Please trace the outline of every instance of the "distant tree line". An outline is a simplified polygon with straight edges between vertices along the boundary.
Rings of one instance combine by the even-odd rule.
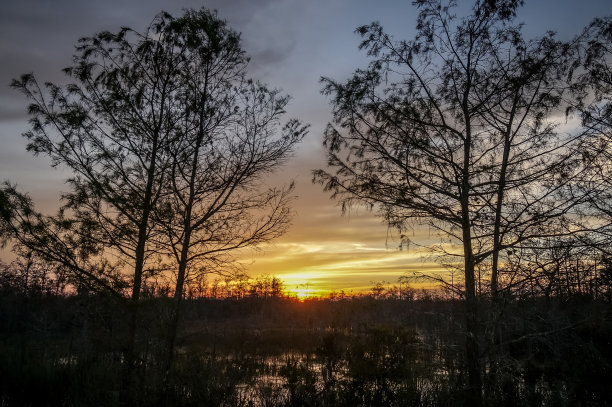
[[[71,284],[69,278],[70,273],[60,267],[53,268],[30,254],[19,258],[7,264],[0,262],[0,292],[11,295],[15,294],[27,297],[65,297],[77,295],[98,295],[86,287]],[[203,298],[218,299],[271,298],[291,297],[291,293],[287,291],[282,280],[274,276],[266,275],[251,277],[246,274],[239,273],[222,278],[213,272],[210,276],[200,275],[185,282],[183,297],[190,300]],[[143,281],[141,293],[143,299],[154,299],[173,298],[175,286],[173,280],[167,276],[159,276]]]

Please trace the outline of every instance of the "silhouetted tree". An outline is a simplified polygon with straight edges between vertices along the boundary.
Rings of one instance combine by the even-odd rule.
[[[245,78],[247,59],[240,47],[239,36],[212,13],[204,10],[187,12],[177,20],[166,13],[160,13],[142,34],[125,27],[117,33],[105,32],[80,40],[73,65],[64,71],[75,83],[63,86],[48,83],[42,88],[30,73],[11,84],[30,99],[31,130],[25,134],[29,141],[28,150],[48,155],[54,165],[67,166],[75,175],[68,180],[72,190],[63,196],[65,204],[59,216],[51,218],[34,213],[26,198],[7,186],[5,190],[11,200],[24,205],[8,207],[11,229],[22,241],[53,261],[69,262],[77,276],[92,274],[83,264],[94,254],[113,272],[129,270],[132,306],[131,331],[125,364],[131,369],[138,302],[148,260],[153,274],[169,264],[162,255],[172,256],[178,268],[175,298],[180,300],[188,267],[195,268],[194,262],[213,264],[228,261],[221,253],[269,240],[282,233],[288,225],[290,188],[258,191],[262,177],[284,162],[306,130],[296,119],[280,128],[280,119],[289,98]],[[71,256],[85,239],[91,248],[86,256]],[[60,255],[55,256],[48,246],[59,246]],[[95,277],[111,289],[99,271]],[[119,259],[109,265],[110,258]]]
[[[75,82],[63,87],[48,83],[42,89],[32,74],[24,75],[11,86],[21,91],[33,102],[29,105],[32,127],[25,135],[29,141],[28,150],[50,156],[54,165],[66,166],[75,174],[68,181],[73,190],[63,196],[66,210],[70,210],[77,222],[96,226],[87,228],[91,238],[99,243],[119,259],[118,266],[130,266],[132,313],[131,332],[126,354],[126,366],[131,369],[137,310],[146,260],[156,252],[149,240],[154,229],[151,220],[151,215],[162,193],[168,166],[167,147],[176,137],[176,124],[186,116],[185,106],[180,105],[181,89],[177,82],[184,64],[180,49],[175,47],[165,30],[164,14],[157,16],[143,34],[124,27],[117,33],[105,32],[80,40],[72,66],[64,71]]]
[[[583,169],[575,150],[584,132],[562,133],[552,115],[563,107],[566,72],[571,68],[573,44],[557,41],[552,34],[530,41],[524,39],[519,26],[512,25],[520,1],[476,1],[470,15],[459,20],[454,14],[454,1],[447,7],[439,0],[423,0],[414,2],[420,9],[415,40],[395,41],[376,23],[356,29],[363,38],[361,45],[372,59],[368,69],[358,71],[344,84],[324,77],[324,93],[332,97],[334,118],[325,133],[329,170],[314,171],[314,180],[324,185],[345,206],[357,202],[376,207],[388,224],[403,229],[411,221],[423,221],[442,235],[445,243],[434,248],[448,257],[462,258],[465,286],[467,360],[471,401],[477,404],[481,399],[480,335],[476,268],[490,260],[490,288],[494,297],[499,293],[499,263],[504,251],[523,245],[532,240],[558,234],[560,228],[550,227],[557,222],[568,226],[563,233],[574,233],[566,216],[585,197],[571,190],[571,182]]]
[[[167,149],[170,161],[166,188],[155,216],[160,232],[154,240],[176,264],[175,304],[168,334],[168,370],[171,365],[180,307],[188,274],[221,272],[226,265],[233,262],[232,253],[239,248],[252,247],[275,238],[286,231],[291,215],[289,204],[292,188],[266,188],[265,177],[285,162],[307,130],[298,120],[290,120],[283,127],[280,122],[289,98],[245,77],[248,60],[240,44],[240,37],[212,12],[190,10],[176,20],[166,13],[158,17],[165,39],[164,46],[175,50],[175,57],[181,61],[180,69],[175,72],[173,80],[177,94],[175,107],[181,110],[181,118],[173,127],[174,141]]]
[[[583,213],[586,217],[585,225],[591,232],[584,236],[580,243],[595,248],[608,257],[612,254],[612,239],[610,238],[612,229],[612,17],[595,19],[585,31],[581,53],[574,73],[577,77],[572,86],[573,95],[577,98],[571,101],[568,112],[578,116],[589,136],[581,146],[580,156],[590,164],[590,170],[582,178],[580,187],[588,194],[588,202]]]

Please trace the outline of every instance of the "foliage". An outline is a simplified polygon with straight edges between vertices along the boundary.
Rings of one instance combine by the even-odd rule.
[[[352,204],[363,204],[375,210],[390,226],[399,229],[401,239],[405,228],[424,223],[440,234],[440,243],[430,248],[445,258],[444,262],[463,274],[461,292],[467,307],[466,356],[471,366],[469,387],[475,406],[481,398],[481,349],[488,346],[478,296],[488,293],[497,301],[502,295],[511,295],[518,278],[514,252],[533,249],[589,231],[591,225],[581,217],[583,207],[594,193],[591,189],[578,187],[584,176],[592,171],[593,158],[585,159],[578,153],[594,132],[589,127],[608,95],[595,92],[597,102],[582,110],[584,128],[564,132],[555,116],[567,108],[572,108],[581,98],[569,91],[589,29],[570,42],[558,41],[553,32],[532,40],[525,39],[515,20],[522,1],[475,1],[470,13],[460,17],[456,16],[457,3],[434,0],[415,1],[419,11],[415,39],[395,41],[377,22],[356,29],[362,40],[360,48],[365,50],[371,62],[366,69],[358,69],[346,83],[323,77],[323,93],[331,98],[333,120],[326,129],[324,143],[328,158],[328,169],[314,170],[314,181],[320,183],[345,209]],[[584,68],[594,76],[602,75],[601,60],[607,61],[609,53],[591,44]],[[594,153],[606,166],[609,159]],[[609,26],[597,34],[603,39]],[[491,281],[482,285],[484,274]],[[458,286],[446,283],[455,292]],[[503,266],[504,278],[499,278]]]
[[[200,274],[222,271],[232,260],[232,251],[264,243],[285,233],[292,214],[289,206],[293,186],[282,188],[267,187],[262,179],[286,161],[308,128],[295,119],[280,123],[290,97],[246,78],[247,57],[241,47],[240,36],[213,12],[188,10],[178,19],[162,11],[142,33],[125,27],[116,33],[104,32],[80,40],[71,66],[63,70],[74,83],[62,86],[46,82],[42,87],[31,73],[23,75],[11,85],[28,97],[31,129],[25,134],[30,152],[50,156],[52,164],[67,167],[73,175],[67,180],[72,189],[62,197],[64,205],[56,217],[47,217],[35,212],[28,198],[7,184],[1,193],[2,239],[11,239],[46,261],[60,264],[77,279],[91,281],[123,298],[129,288],[131,323],[125,349],[126,367],[122,402],[129,404],[134,382],[136,328],[142,288],[161,274],[175,274],[173,317],[168,322],[166,373],[170,373],[185,281]],[[162,391],[170,384],[166,376]]]

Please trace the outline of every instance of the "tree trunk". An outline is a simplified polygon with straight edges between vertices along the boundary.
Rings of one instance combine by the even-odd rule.
[[[466,133],[464,143],[464,151],[462,175],[460,194],[461,218],[463,246],[464,252],[464,266],[466,311],[466,360],[468,375],[468,389],[467,393],[469,405],[478,407],[482,405],[482,386],[478,337],[478,308],[475,279],[475,268],[476,264],[472,244],[469,194],[470,190],[470,170],[471,138],[471,130],[467,105],[467,91],[463,101],[464,112],[466,119]]]
[[[168,395],[171,371],[174,357],[174,351],[180,314],[180,310],[182,299],[187,267],[189,259],[189,250],[191,242],[192,226],[192,214],[195,197],[195,183],[199,160],[199,152],[203,141],[204,133],[202,126],[204,111],[200,110],[200,126],[199,133],[194,150],[189,186],[189,194],[185,210],[183,224],[184,235],[178,267],[177,280],[173,299],[171,315],[168,328],[166,343],[166,359],[163,372],[164,372],[163,382],[161,388],[161,396],[158,401],[160,405],[164,405]]]
[[[465,260],[464,264],[465,268],[465,285],[466,305],[465,309],[466,327],[466,360],[468,376],[468,405],[474,406],[478,406],[482,405],[482,385],[479,346],[479,333],[478,302],[475,289],[475,269],[474,258],[471,245],[470,232],[468,228],[464,228],[463,237],[464,235],[464,248]]]
[[[135,263],[131,299],[128,306],[129,312],[128,335],[124,355],[124,362],[123,377],[120,395],[121,404],[127,406],[134,405],[135,388],[135,371],[136,351],[135,347],[139,309],[139,301],[142,283],[146,247],[146,243],[148,236],[149,219],[152,211],[153,183],[156,169],[157,137],[154,141],[152,153],[152,160],[147,172],[147,181],[143,203],[142,217],[139,225],[137,246],[135,253]]]
[[[504,135],[504,146],[498,184],[493,237],[492,269],[491,278],[491,295],[493,299],[497,299],[499,289],[498,282],[499,256],[501,248],[501,221],[504,196],[506,188],[506,178],[512,139],[512,125],[516,111],[518,100],[518,94],[515,94],[509,120]]]
[[[166,405],[169,389],[171,373],[174,357],[174,351],[180,315],[180,309],[182,301],[189,249],[191,229],[186,229],[185,238],[181,254],[177,276],[177,283],[175,288],[175,292],[173,297],[170,320],[168,326],[166,342],[166,357],[163,369],[163,382],[161,388],[161,396],[158,401],[160,406]]]

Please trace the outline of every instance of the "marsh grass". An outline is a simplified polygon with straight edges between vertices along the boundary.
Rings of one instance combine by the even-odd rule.
[[[169,313],[166,299],[152,299],[143,303],[137,341],[139,353],[134,392],[137,405],[196,406],[443,406],[466,405],[464,390],[466,382],[461,307],[452,301],[427,299],[418,301],[364,298],[299,302],[281,298],[229,300],[186,300],[168,392],[161,395],[164,329]],[[67,297],[40,296],[28,297],[6,294],[0,298],[2,309],[0,324],[0,406],[117,406],[121,387],[122,345],[127,330],[123,306],[109,298],[97,296]],[[501,340],[483,359],[486,405],[611,405],[609,385],[612,381],[610,304],[583,298],[554,303],[537,300],[506,304],[504,324],[497,325]]]

